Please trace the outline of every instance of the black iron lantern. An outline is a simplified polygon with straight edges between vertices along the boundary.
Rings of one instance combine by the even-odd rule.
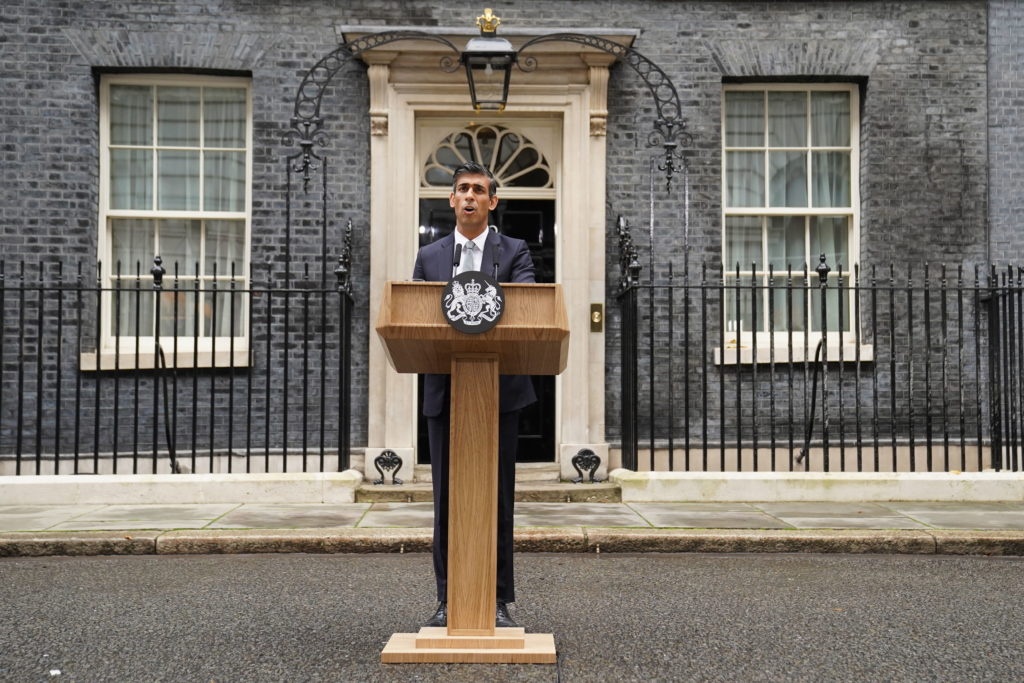
[[[476,111],[503,111],[507,102],[512,65],[517,62],[517,52],[506,39],[497,37],[496,33],[500,20],[488,7],[476,21],[482,35],[470,39],[461,55],[461,61],[465,66],[472,103]]]

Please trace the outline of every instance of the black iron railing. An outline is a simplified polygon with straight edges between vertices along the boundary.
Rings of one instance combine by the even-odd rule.
[[[725,471],[880,471],[1021,470],[1024,457],[1024,271],[939,266],[847,268],[821,259],[816,270],[762,268],[755,264],[722,266],[702,264],[678,274],[669,263],[656,280],[644,279],[628,229],[620,221],[620,389],[618,408],[623,465],[629,469]]]
[[[139,263],[127,270],[116,264],[108,273],[101,264],[87,274],[79,264],[70,275],[62,264],[0,265],[0,474],[199,472],[337,471],[348,468],[351,434],[352,299],[348,255],[343,255],[331,276],[308,269],[281,287],[269,264],[244,275],[236,272],[199,277],[199,268],[166,267],[158,256],[147,275]]]

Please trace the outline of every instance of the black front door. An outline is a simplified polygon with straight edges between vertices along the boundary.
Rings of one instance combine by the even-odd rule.
[[[555,280],[555,201],[550,199],[511,199],[501,201],[491,216],[492,222],[502,234],[527,241],[534,261],[536,282],[552,284]],[[553,462],[555,458],[554,438],[555,434],[555,378],[551,376],[533,376],[538,401],[521,412],[517,462]],[[445,236],[454,230],[454,215],[447,199],[421,199],[419,208],[421,223],[419,241],[421,247]],[[429,440],[427,436],[426,420],[422,415],[423,385],[421,376],[418,385],[418,443],[419,463],[429,463]]]

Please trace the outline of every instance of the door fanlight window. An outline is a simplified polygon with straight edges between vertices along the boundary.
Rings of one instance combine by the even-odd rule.
[[[488,167],[495,176],[499,188],[519,187],[542,188],[553,188],[553,181],[549,163],[534,143],[522,134],[500,125],[488,124],[484,125],[472,125],[450,134],[439,143],[430,155],[421,172],[421,187],[451,187],[453,180],[452,171],[461,164],[472,161]]]

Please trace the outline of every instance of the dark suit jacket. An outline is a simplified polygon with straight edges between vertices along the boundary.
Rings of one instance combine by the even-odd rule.
[[[499,282],[535,283],[533,260],[524,241],[504,236],[489,230],[482,256],[480,270],[489,275],[493,275],[494,262],[498,264],[497,278]],[[452,233],[445,237],[420,249],[414,266],[413,279],[446,282],[452,278],[455,237]],[[534,402],[536,398],[531,380],[528,376],[514,375],[502,375],[500,379],[499,412],[518,410]],[[426,374],[424,382],[424,397],[423,414],[428,417],[437,417],[448,407],[451,376]]]

